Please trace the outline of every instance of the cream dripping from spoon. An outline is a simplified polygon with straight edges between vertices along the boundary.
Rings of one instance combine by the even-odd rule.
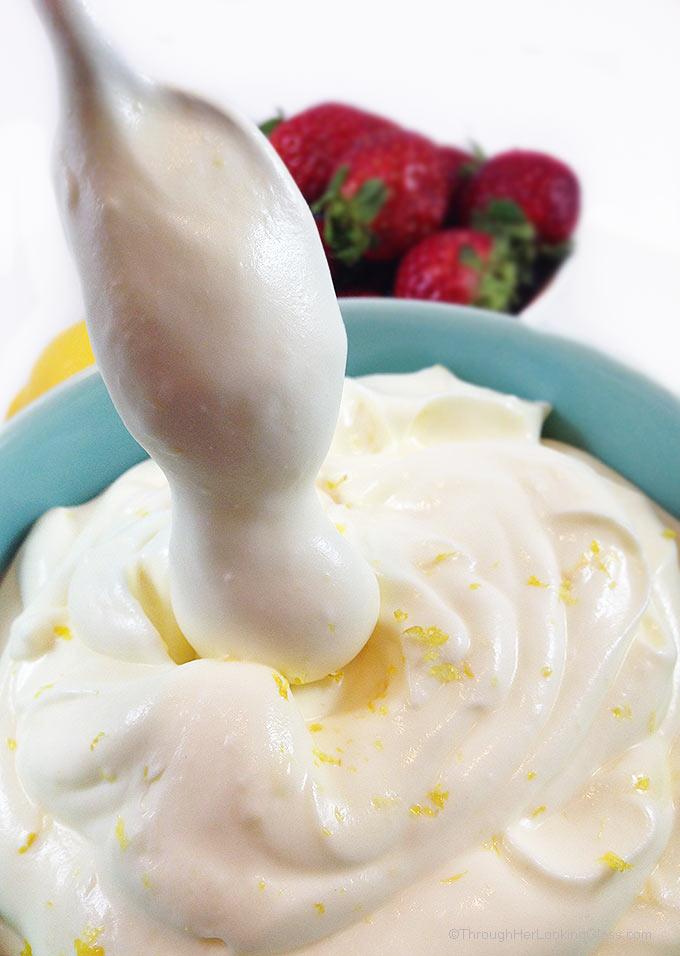
[[[378,616],[379,596],[375,575],[359,552],[339,532],[322,510],[314,480],[333,436],[341,398],[346,355],[346,334],[314,220],[286,169],[258,129],[232,112],[225,113],[198,99],[153,84],[133,74],[100,39],[81,0],[37,0],[57,49],[63,106],[58,172],[62,216],[80,273],[94,353],[112,399],[129,430],[163,469],[172,489],[171,592],[175,615],[190,644],[204,657],[244,657],[270,665],[295,682],[318,679],[346,664],[368,640]]]

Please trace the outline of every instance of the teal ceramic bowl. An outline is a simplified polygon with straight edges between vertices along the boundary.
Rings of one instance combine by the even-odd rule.
[[[543,434],[571,443],[593,454],[635,483],[670,513],[680,518],[680,400],[639,374],[587,347],[525,327],[518,321],[468,308],[409,301],[357,299],[341,303],[349,340],[348,373],[405,372],[440,363],[471,382],[527,398],[547,400],[553,408]],[[0,430],[0,568],[5,566],[35,519],[51,506],[76,504],[88,500],[146,454],[125,429],[110,400],[99,374],[92,369],[70,380],[29,406]]]

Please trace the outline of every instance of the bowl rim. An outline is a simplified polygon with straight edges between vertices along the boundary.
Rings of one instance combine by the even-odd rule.
[[[341,299],[340,306],[348,334],[348,374],[355,376],[385,371],[404,372],[440,363],[468,381],[534,401],[543,401],[554,406],[542,434],[573,444],[594,455],[642,489],[668,513],[680,519],[680,441],[673,443],[667,435],[680,434],[680,398],[642,373],[592,347],[522,323],[516,319],[474,308],[413,300],[358,298]],[[94,496],[129,467],[147,456],[129,434],[115,411],[96,365],[86,368],[36,399],[0,427],[0,498],[5,516],[0,511],[0,570],[34,521],[54,504],[73,505]],[[64,436],[80,459],[79,477],[74,479],[67,454],[49,429],[74,420],[84,423]],[[48,474],[35,477],[33,472],[50,467],[49,448],[53,451],[54,482]],[[85,432],[98,435],[90,454]],[[597,417],[588,402],[591,395],[596,396]],[[29,450],[23,474],[16,467]],[[630,418],[622,423],[619,399]],[[57,496],[60,490],[68,493],[66,501]]]
[[[399,299],[391,297],[359,297],[347,296],[337,300],[344,320],[356,321],[356,312],[368,308],[375,313],[371,318],[384,322],[396,314],[411,321],[414,309],[448,321],[454,313],[458,319],[466,317],[495,334],[503,331],[526,342],[542,341],[586,359],[595,359],[604,366],[619,372],[677,408],[680,416],[680,392],[676,393],[650,376],[600,348],[552,331],[523,323],[520,316],[510,316],[473,306],[412,299]],[[32,400],[9,418],[0,423],[0,453],[6,436],[19,422],[19,427],[32,416],[40,414],[42,409],[90,377],[102,374],[95,362],[65,379]]]

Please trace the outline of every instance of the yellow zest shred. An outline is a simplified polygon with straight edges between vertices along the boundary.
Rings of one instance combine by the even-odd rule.
[[[432,792],[427,795],[431,802],[438,808],[442,810],[446,801],[450,795],[449,791],[443,792],[439,783]]]
[[[441,880],[442,883],[447,884],[453,883],[459,880],[470,871],[466,870],[454,876]]]
[[[578,601],[571,593],[572,586],[573,582],[567,574],[563,574],[559,588],[558,594],[560,599],[565,605],[570,606],[578,604]]]
[[[547,806],[543,805],[539,807],[532,813],[532,818],[535,818],[542,813],[546,812],[546,807]]]
[[[485,842],[483,845],[483,849],[490,851],[495,851],[500,858],[500,849],[498,843],[498,835],[493,835],[490,840]]]
[[[27,939],[24,939],[24,945],[19,955],[20,956],[32,956],[32,948],[30,944]]]
[[[430,667],[429,674],[438,680],[442,683],[449,683],[462,680],[461,671],[454,665],[448,662],[443,664],[434,664]]]
[[[547,679],[551,676],[553,672],[551,667],[550,667],[546,665],[541,669],[541,673],[544,678]]]
[[[323,729],[323,725],[320,723],[314,723],[309,726],[309,728],[310,732],[314,732],[313,733],[321,731]]]
[[[288,700],[288,695],[289,685],[287,680],[278,673],[273,670],[272,675],[276,684],[278,688],[279,693],[282,698]]]
[[[662,533],[662,537],[673,540],[677,538],[677,531],[670,527],[666,527]]]
[[[599,862],[603,862],[612,870],[622,872],[632,869],[633,865],[627,862],[618,855],[610,851],[599,858]]]
[[[150,883],[148,875],[144,872],[141,879],[143,884],[146,889],[150,889]]]
[[[34,698],[35,699],[39,698],[43,692],[43,691],[54,688],[54,684],[46,684],[39,688],[37,692],[35,693]]]
[[[476,582],[469,584],[469,589],[474,591],[482,587],[481,583],[477,582]]]
[[[72,633],[69,627],[64,625],[55,625],[53,629],[53,634],[58,638],[67,641],[67,642],[72,640]]]
[[[16,751],[17,747],[17,742],[15,738],[8,737],[7,740],[7,745],[10,751]]]
[[[432,807],[420,804],[414,804],[409,809],[410,814],[417,817],[422,816],[433,818],[437,816],[444,808],[445,803],[450,797],[449,791],[442,791],[440,783],[431,791],[426,795],[433,805]]]
[[[395,620],[400,623],[406,621],[409,615],[401,609],[395,609],[394,614]]]
[[[345,524],[336,523],[335,526],[339,533],[343,535],[345,535],[347,530],[347,525]]]
[[[612,708],[612,713],[617,720],[631,719],[632,715],[630,706],[627,704],[623,707],[616,707]]]
[[[25,854],[30,848],[33,844],[37,838],[37,833],[32,832],[27,835],[25,844],[19,848],[18,853],[21,854]]]
[[[425,815],[432,818],[437,816],[440,811],[431,807],[418,804],[410,805],[409,811],[410,815],[417,817]]]
[[[634,785],[636,790],[641,791],[648,791],[650,786],[650,781],[648,776],[638,776]]]
[[[536,773],[534,771],[530,771],[527,775],[527,780],[531,781],[532,780],[536,777]]]
[[[344,474],[342,477],[335,481],[327,479],[325,483],[325,488],[330,491],[335,489],[348,479],[348,475]]]
[[[265,879],[261,878],[258,883],[258,887],[261,891],[265,889]]]
[[[318,902],[314,904],[314,905],[319,915],[321,915],[325,912],[325,908],[324,904]]]
[[[532,574],[527,581],[527,585],[534,587],[547,588],[548,585]]]
[[[449,635],[445,633],[435,626],[430,627],[426,629],[419,626],[411,626],[402,633],[409,638],[424,646],[434,647],[442,645],[449,640]]]
[[[316,758],[321,762],[341,766],[341,759],[336,758],[322,751],[318,748],[313,748],[313,753]]]
[[[127,836],[125,830],[124,820],[119,815],[115,829],[115,836],[119,843],[122,851],[126,850],[130,844],[130,841]]]
[[[372,798],[372,804],[375,809],[384,809],[393,806],[399,802],[398,797],[387,795],[381,795]]]
[[[95,747],[105,736],[105,732],[99,732],[95,738],[94,738],[90,744],[90,751],[94,751]]]
[[[601,560],[597,561],[595,566],[599,571],[603,572],[606,576],[611,577],[611,571],[609,567],[606,562],[607,559],[603,560],[605,561]],[[608,559],[611,560],[611,558]]]
[[[382,751],[384,749],[382,741],[378,740],[377,738],[374,742],[375,746],[377,749]]]
[[[84,939],[74,939],[74,948],[77,956],[106,956],[103,947],[96,945],[96,941],[103,932],[103,928],[86,928],[83,933]]]

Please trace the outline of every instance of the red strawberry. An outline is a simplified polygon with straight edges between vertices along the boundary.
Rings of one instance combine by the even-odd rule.
[[[340,158],[358,137],[379,129],[395,128],[395,124],[384,118],[345,104],[331,102],[316,105],[276,124],[270,134],[270,141],[284,161],[306,200],[311,203],[318,199],[325,189]]]
[[[500,311],[507,311],[515,297],[517,276],[514,264],[507,256],[503,243],[484,233],[465,229],[451,229],[438,232],[426,238],[407,252],[401,261],[395,278],[394,295],[399,298],[412,298],[475,305]]]
[[[460,199],[460,219],[463,224],[486,228],[489,224],[488,217],[493,218],[493,204],[499,201],[511,201],[518,207],[535,230],[538,238],[550,243],[560,243],[569,238],[575,228],[580,208],[580,189],[578,179],[570,168],[558,159],[543,153],[521,150],[512,150],[495,156],[485,162],[466,184]]]
[[[316,206],[324,211],[326,240],[338,259],[348,264],[356,263],[360,258],[383,260],[394,258],[439,227],[446,211],[448,195],[448,182],[439,147],[420,135],[400,129],[379,131],[361,138],[343,156],[326,193]]]
[[[453,146],[442,146],[439,151],[448,184],[448,209],[446,219],[451,218],[461,189],[481,164],[482,160],[478,156]]]

